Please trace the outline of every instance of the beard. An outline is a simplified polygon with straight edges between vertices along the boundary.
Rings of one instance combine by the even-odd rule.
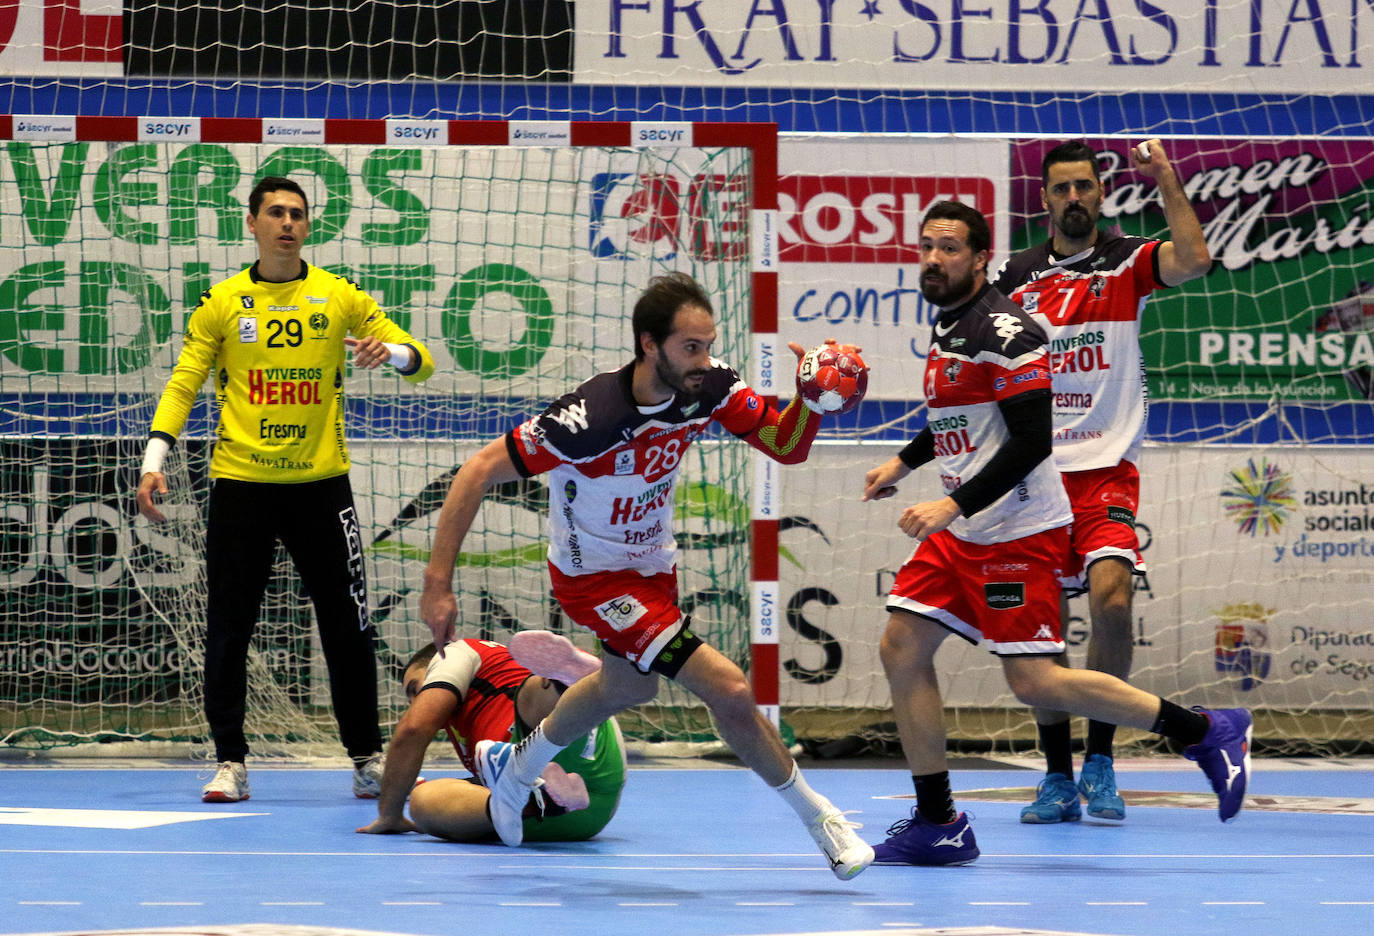
[[[687,380],[694,377],[703,377],[707,371],[695,369],[684,371],[674,370],[665,359],[659,358],[655,363],[655,375],[659,381],[679,394],[692,398],[700,393],[700,385],[694,390],[687,385]]]
[[[961,279],[953,280],[943,273],[933,273],[927,270],[923,270],[920,277],[920,287],[923,298],[935,305],[945,308],[954,301],[962,299],[972,292],[975,277],[971,271]]]
[[[1085,208],[1080,205],[1067,205],[1055,225],[1066,238],[1073,240],[1080,240],[1087,237],[1096,227],[1096,217]]]

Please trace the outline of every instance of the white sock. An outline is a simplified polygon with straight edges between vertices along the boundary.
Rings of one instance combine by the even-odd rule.
[[[792,772],[788,780],[774,788],[793,809],[804,822],[809,822],[820,815],[835,809],[829,800],[812,790],[802,776],[798,765],[794,762]]]
[[[531,734],[517,744],[513,752],[515,776],[524,784],[531,785],[539,778],[543,770],[564,747],[551,741],[545,736],[541,722]]]

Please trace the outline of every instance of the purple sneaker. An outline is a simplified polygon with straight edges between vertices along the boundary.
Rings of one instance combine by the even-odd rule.
[[[888,830],[888,840],[874,847],[874,865],[910,865],[933,866],[966,864],[976,859],[980,854],[973,831],[966,815],[962,812],[954,822],[942,825],[926,821],[913,806],[909,818],[897,821]]]
[[[1196,761],[1207,776],[1219,800],[1219,815],[1222,822],[1230,822],[1241,809],[1251,770],[1251,757],[1252,717],[1246,709],[1208,709],[1194,707],[1209,719],[1210,727],[1202,741],[1185,749],[1183,754],[1186,758]]]

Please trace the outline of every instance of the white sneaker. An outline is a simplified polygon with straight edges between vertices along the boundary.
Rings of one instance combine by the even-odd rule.
[[[543,630],[531,630],[514,633],[507,643],[510,654],[516,662],[538,676],[555,680],[569,686],[600,669],[601,663],[598,658],[578,648],[568,638]]]
[[[535,786],[522,783],[517,779],[514,769],[513,744],[486,739],[478,742],[474,749],[474,758],[479,782],[490,791],[489,813],[497,834],[507,846],[518,847],[523,842],[523,813]]]
[[[352,785],[353,793],[357,798],[374,799],[379,797],[381,790],[381,784],[385,762],[383,754],[379,753],[374,755],[354,770]]]
[[[808,831],[827,858],[835,876],[841,880],[848,880],[858,875],[874,861],[874,849],[859,838],[854,831],[862,825],[846,819],[846,814],[837,810],[824,813],[808,824]]]
[[[202,802],[236,802],[249,799],[251,792],[244,763],[225,761],[219,763],[215,775],[202,789]]]

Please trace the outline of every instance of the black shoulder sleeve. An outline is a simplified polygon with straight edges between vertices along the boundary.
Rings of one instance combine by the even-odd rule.
[[[959,506],[964,516],[970,516],[987,507],[1007,493],[1044,459],[1050,456],[1052,449],[1052,396],[1049,390],[1031,390],[999,402],[999,409],[1008,428],[1009,437],[977,474],[949,495]]]

